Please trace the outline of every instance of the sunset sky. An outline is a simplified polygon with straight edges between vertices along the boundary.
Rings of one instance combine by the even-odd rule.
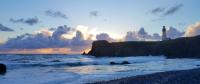
[[[200,10],[199,12],[200,4],[199,6],[200,0],[0,0],[0,11],[1,9],[0,18],[0,53],[67,53],[78,53],[82,52],[86,50],[88,51],[91,46],[92,41],[97,40],[120,41],[134,41],[143,40],[147,41],[151,40],[156,41],[161,39],[161,29],[164,24],[167,28],[168,37],[172,38],[176,38],[186,36],[195,36],[200,34]]]

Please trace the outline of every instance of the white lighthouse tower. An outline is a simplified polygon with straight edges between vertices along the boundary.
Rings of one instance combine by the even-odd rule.
[[[168,39],[166,34],[166,30],[165,26],[163,26],[162,33],[162,41],[167,40]]]

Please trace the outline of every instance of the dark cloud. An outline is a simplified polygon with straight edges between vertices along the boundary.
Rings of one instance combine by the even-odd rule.
[[[66,25],[63,26],[61,26],[57,27],[55,31],[54,30],[52,34],[47,33],[50,31],[41,32],[36,34],[26,34],[19,36],[15,37],[17,38],[12,38],[7,41],[2,47],[2,48],[13,49],[31,49],[48,48],[68,48],[72,50],[70,51],[79,51],[83,50],[87,48],[90,48],[92,41],[93,40],[85,39],[84,40],[83,36],[82,32],[71,29],[71,27],[67,27]],[[69,34],[70,31],[76,32],[76,35],[71,39],[63,38],[64,33],[65,34]]]
[[[48,30],[52,31],[56,30],[56,28],[51,28]]]
[[[166,16],[174,14],[178,11],[179,11],[182,6],[183,8],[183,4],[177,4],[173,6],[168,8],[166,7],[159,7],[155,8],[150,11],[151,14],[155,14],[163,17],[164,16]],[[155,19],[156,21],[158,20],[156,19]],[[159,20],[160,20],[160,19],[159,18]]]
[[[22,23],[26,24],[31,25],[31,26],[36,24],[39,23],[39,19],[36,17],[32,17],[34,18],[30,18],[24,19],[25,18],[15,19],[11,18],[10,21],[14,23]]]
[[[97,11],[92,11],[89,13],[91,16],[95,16],[95,17],[99,16],[99,12]]]
[[[178,4],[168,9],[164,14],[164,16],[171,15],[175,13],[179,10],[180,10],[181,7],[183,7],[183,4]]]
[[[47,15],[52,17],[59,18],[68,19],[67,15],[59,11],[50,10],[46,10],[45,13]]]
[[[110,37],[107,33],[99,33],[101,34],[97,34],[96,37],[97,40],[106,40],[111,42],[116,41]]]
[[[62,35],[69,32],[71,29],[71,28],[66,26],[66,25],[62,26],[58,26],[58,28],[56,28],[52,35],[53,38],[56,39],[60,39],[61,35]]]
[[[165,8],[161,7],[157,7],[159,8],[156,8],[152,10],[151,11],[152,15],[153,14],[161,13],[165,11]]]
[[[0,25],[0,31],[9,32],[15,31],[14,30],[1,24]]]

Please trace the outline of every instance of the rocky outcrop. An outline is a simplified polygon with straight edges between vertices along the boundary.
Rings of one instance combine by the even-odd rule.
[[[96,41],[93,42],[91,51],[87,54],[89,55],[98,56],[96,57],[103,56],[147,56],[151,55],[155,56],[162,55],[172,58],[183,58],[181,57],[187,58],[191,58],[191,57],[195,58],[199,58],[200,56],[200,36],[195,36],[197,37],[184,37],[171,40],[163,41],[137,41],[119,42],[114,42],[110,43],[104,40]]]
[[[110,64],[113,65],[121,65],[128,64],[132,64],[127,61],[124,61],[120,63],[115,62],[111,61]]]
[[[6,65],[2,64],[0,64],[0,75],[4,75],[6,72]]]

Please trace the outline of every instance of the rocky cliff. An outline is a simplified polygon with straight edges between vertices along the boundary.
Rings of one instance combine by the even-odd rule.
[[[199,58],[200,56],[200,36],[197,36],[193,37],[184,37],[171,40],[163,41],[137,41],[119,42],[114,42],[110,43],[104,40],[96,41],[93,42],[91,51],[87,54],[89,55],[98,56],[96,57],[103,56],[147,56],[151,55],[154,56],[163,55],[167,57],[174,58]]]

